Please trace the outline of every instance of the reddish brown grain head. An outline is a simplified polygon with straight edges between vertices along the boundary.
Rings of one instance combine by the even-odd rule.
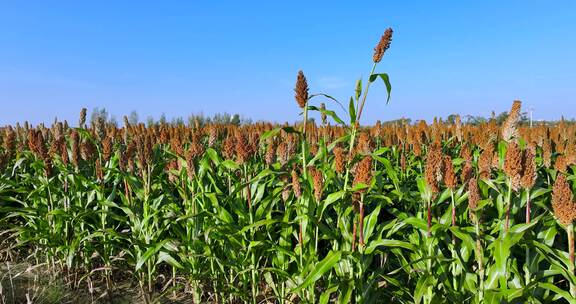
[[[537,177],[537,169],[535,161],[535,150],[532,148],[528,148],[523,152],[521,185],[524,189],[528,189],[528,190],[532,189],[536,181]]]
[[[317,202],[321,200],[323,192],[324,182],[322,171],[315,168],[310,168],[310,173],[313,179],[314,195]]]
[[[235,139],[236,147],[236,159],[239,164],[243,164],[248,161],[249,157],[250,159],[251,149],[250,144],[247,137],[243,132],[239,131],[236,135]]]
[[[571,187],[563,174],[559,174],[555,182],[553,187],[552,198],[552,205],[553,211],[560,224],[565,225],[571,224],[576,217],[576,204],[573,200]]]
[[[288,145],[286,142],[281,142],[276,148],[276,155],[281,165],[284,166],[287,164],[290,155]]]
[[[542,155],[543,163],[546,168],[550,168],[551,166],[552,153],[551,148],[550,140],[547,138],[543,140],[542,147]]]
[[[478,165],[479,175],[482,180],[487,180],[491,178],[492,168],[492,160],[494,153],[493,147],[492,145],[488,145],[481,153],[478,161]]]
[[[107,136],[102,142],[102,155],[105,161],[109,161],[111,157],[113,150],[113,138],[109,136]]]
[[[390,46],[392,41],[393,31],[391,28],[387,28],[389,29],[386,29],[380,40],[374,49],[374,53],[373,58],[374,63],[379,63],[384,55],[386,51]]]
[[[355,186],[359,184],[370,185],[370,184],[372,177],[372,160],[370,156],[365,156],[360,162],[356,170],[354,179],[353,184]],[[363,192],[366,190],[364,189],[359,192]]]
[[[460,180],[463,185],[467,185],[467,184],[472,177],[473,177],[474,171],[471,161],[465,161],[463,164],[463,166],[460,175]]]
[[[271,142],[269,142],[266,148],[265,159],[266,164],[269,166],[273,164],[275,160],[276,153],[276,149],[272,140]]]
[[[5,132],[5,138],[4,136],[3,146],[7,154],[11,155],[15,152],[16,148],[16,132],[10,127],[8,127]]]
[[[502,126],[502,135],[503,139],[507,142],[517,141],[519,136],[518,129],[518,124],[521,113],[520,114],[521,108],[521,101],[515,100],[513,103],[511,110],[506,120]]]
[[[426,156],[425,173],[425,177],[426,183],[430,189],[433,195],[437,194],[439,191],[438,183],[442,180],[442,171],[443,163],[442,154],[439,146],[435,145],[429,146],[429,150]]]
[[[513,190],[517,191],[520,187],[522,168],[522,153],[519,147],[516,143],[512,142],[508,146],[505,157],[504,167],[504,171],[509,179],[510,179]]]
[[[300,71],[298,73],[296,85],[294,91],[295,89],[295,98],[299,106],[299,107],[303,109],[305,107],[308,100],[308,92],[309,90],[306,78],[303,73],[304,72]]]
[[[449,156],[445,156],[443,160],[444,178],[444,182],[447,188],[452,189],[452,190],[456,188],[457,182],[456,177],[453,166],[451,157]]]
[[[469,215],[472,222],[476,222],[477,220],[476,216],[476,212],[475,212],[478,206],[478,202],[481,200],[480,195],[478,187],[478,182],[475,178],[471,178],[468,183],[468,197]]]
[[[292,170],[291,175],[292,183],[292,187],[294,194],[296,198],[300,198],[302,193],[299,181],[299,177],[296,171],[294,170]]]
[[[187,154],[194,159],[196,159],[200,157],[204,154],[205,150],[205,148],[202,142],[202,138],[200,133],[195,133],[192,137],[190,145]]]
[[[58,149],[58,152],[60,156],[62,162],[64,166],[67,166],[69,162],[68,149],[67,144],[65,139],[63,138],[64,139],[60,141]]]
[[[71,151],[71,155],[72,163],[76,168],[79,166],[80,152],[80,146],[81,144],[79,134],[76,130],[73,130],[71,134],[72,144]]]
[[[358,139],[357,149],[357,153],[364,154],[370,154],[372,150],[372,142],[368,133],[366,132],[361,132]]]
[[[234,157],[235,153],[236,141],[234,136],[230,134],[229,134],[224,141],[222,147],[222,152],[225,158],[227,159],[231,159]]]
[[[334,159],[335,171],[340,174],[344,173],[345,169],[345,153],[341,147],[337,146],[333,149],[334,157]]]

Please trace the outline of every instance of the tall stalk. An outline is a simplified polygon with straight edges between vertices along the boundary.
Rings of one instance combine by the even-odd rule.
[[[484,302],[484,279],[485,275],[483,246],[482,245],[481,238],[480,221],[478,217],[478,214],[475,210],[474,212],[476,220],[475,224],[476,242],[476,252],[478,265],[479,277],[479,302],[482,303]]]
[[[526,267],[525,268],[525,284],[529,284],[531,280],[530,267],[530,248],[531,247],[527,246],[525,252]],[[527,201],[526,206],[526,218],[525,222],[526,224],[530,224],[531,220],[531,205],[530,190],[528,187],[526,190]]]
[[[510,178],[508,178],[508,190],[506,199],[506,203],[505,222],[505,232],[507,233],[509,229],[509,221],[511,208],[512,200],[512,191],[513,193],[512,184],[512,179]]]
[[[573,223],[568,224],[566,227],[568,238],[569,255],[570,263],[569,268],[570,274],[574,275],[575,273],[575,253],[574,234],[574,230]],[[574,297],[576,298],[576,283],[575,285],[571,279],[570,282],[570,294]]]

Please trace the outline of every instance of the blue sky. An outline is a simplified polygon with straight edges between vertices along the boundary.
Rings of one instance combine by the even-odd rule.
[[[104,107],[118,117],[135,110],[144,118],[151,115],[157,118],[163,113],[170,117],[202,112],[209,115],[219,112],[238,113],[253,120],[292,121],[298,119],[299,110],[293,98],[293,87],[299,68],[305,71],[312,93],[321,92],[332,95],[343,101],[351,96],[356,78],[368,76],[374,46],[387,26],[395,30],[393,42],[377,71],[390,73],[393,89],[391,103],[386,107],[383,85],[372,90],[365,111],[365,123],[402,117],[425,119],[457,113],[489,116],[492,110],[499,112],[507,110],[514,99],[523,99],[525,109],[533,106],[535,118],[576,117],[576,1],[525,1],[372,1],[361,2],[313,1],[241,1],[227,2],[205,1],[74,1],[0,1],[0,125],[28,120],[34,123],[51,121],[56,117],[76,122],[80,107]]]

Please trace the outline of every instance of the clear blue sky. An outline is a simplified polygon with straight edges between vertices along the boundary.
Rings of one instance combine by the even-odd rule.
[[[202,112],[209,115],[218,112],[238,113],[255,120],[292,121],[297,120],[299,110],[293,98],[293,88],[298,69],[304,70],[313,92],[324,92],[346,101],[352,93],[355,80],[369,73],[373,48],[386,27],[395,28],[394,40],[378,71],[390,73],[393,88],[392,100],[386,107],[383,86],[372,91],[365,110],[365,123],[402,117],[425,119],[457,113],[489,116],[491,111],[507,111],[514,99],[523,99],[525,108],[533,105],[536,118],[576,117],[576,2],[564,0],[546,1],[366,1],[362,2],[312,1],[236,1],[232,2],[208,1],[90,1],[0,1],[0,125],[28,120],[34,123],[51,121],[56,117],[76,122],[80,107],[104,107],[119,118],[136,109],[142,119],[166,113],[168,118]]]

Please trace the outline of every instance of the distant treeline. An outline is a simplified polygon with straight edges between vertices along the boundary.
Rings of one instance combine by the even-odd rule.
[[[238,114],[220,113],[215,114],[212,116],[206,116],[202,113],[198,114],[192,114],[187,117],[188,118],[178,117],[168,120],[165,114],[163,114],[157,119],[151,116],[148,116],[145,121],[141,121],[139,115],[136,111],[132,111],[126,118],[130,124],[144,123],[148,126],[157,125],[163,125],[167,124],[172,125],[193,125],[200,124],[198,125],[213,124],[230,124],[234,125],[251,124],[253,120],[242,117]],[[101,119],[106,123],[118,126],[119,122],[116,116],[112,115],[104,108],[95,107],[90,115],[90,122],[94,123]]]
[[[179,117],[168,120],[164,113],[157,119],[149,115],[144,121],[141,121],[139,115],[136,111],[132,111],[126,118],[130,124],[144,123],[148,126],[157,125],[194,125],[221,124],[244,125],[254,123],[251,119],[242,117],[238,114],[221,113],[217,113],[212,116],[207,116],[202,113],[189,115],[187,118]],[[462,124],[479,125],[494,119],[497,125],[501,125],[508,118],[508,112],[504,111],[499,114],[492,112],[492,116],[488,118],[482,116],[464,115],[460,117]],[[104,108],[95,107],[90,115],[90,122],[95,122],[100,119],[107,123],[118,126],[119,124],[117,117],[111,114]],[[380,122],[384,125],[393,124],[406,124],[411,125],[419,122],[419,120],[414,120],[407,118],[401,118],[399,119],[391,120]],[[549,120],[551,121],[537,120],[532,121],[534,125],[552,125],[562,121],[566,123],[576,123],[574,118],[568,120],[563,118],[560,120]],[[457,114],[452,114],[444,118],[435,118],[435,120],[450,124],[455,124],[458,116]],[[530,125],[530,118],[528,112],[523,112],[520,117],[519,125]],[[309,118],[309,123],[314,123],[314,118]]]
[[[488,122],[494,120],[497,125],[502,125],[506,120],[509,114],[506,110],[497,115],[492,111],[492,117],[488,118],[481,116],[465,115],[460,117],[462,124],[477,125]],[[561,120],[532,120],[533,125],[552,125],[563,121],[566,123],[576,123],[576,119],[573,118],[568,120],[563,117],[562,116]],[[409,124],[418,123],[418,121],[414,121],[408,118],[399,119],[382,122],[383,125],[390,124]],[[445,118],[435,118],[435,120],[450,124],[455,124],[458,116],[457,114],[452,114]],[[530,121],[529,112],[522,112],[519,121],[519,125],[529,125]]]

